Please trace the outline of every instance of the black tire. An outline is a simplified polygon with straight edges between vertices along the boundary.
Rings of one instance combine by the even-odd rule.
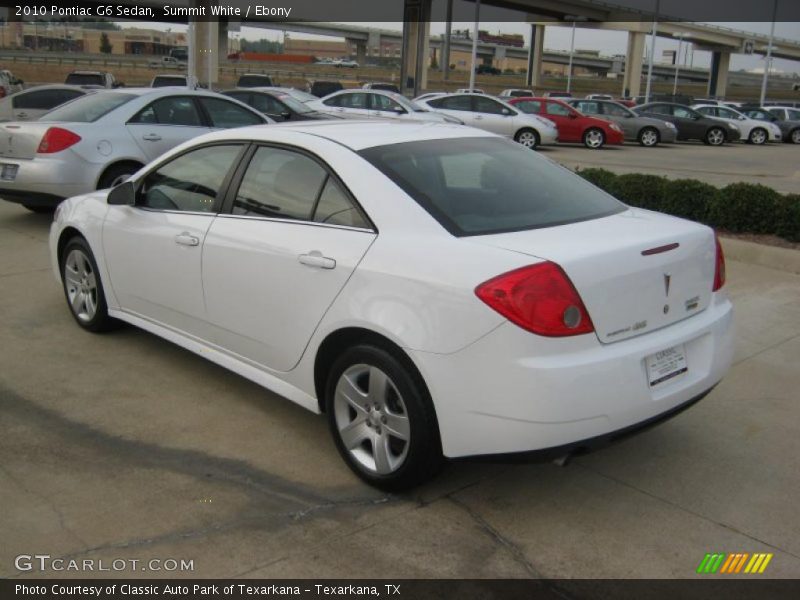
[[[38,206],[23,204],[24,208],[28,209],[28,210],[37,214],[48,214],[52,215],[55,211],[55,207],[45,206]]]
[[[760,145],[765,144],[768,140],[768,133],[765,129],[760,127],[756,127],[750,131],[747,142],[751,144]]]
[[[121,163],[110,167],[102,174],[99,180],[97,189],[107,189],[117,185],[132,175],[142,167],[135,163]]]
[[[107,306],[99,273],[95,259],[91,250],[85,239],[76,235],[65,244],[59,260],[62,285],[69,310],[78,325],[89,332],[98,333],[111,330],[119,326],[119,322],[108,315]],[[95,307],[94,313],[90,316],[85,313],[81,315],[80,308],[87,308],[86,305],[76,307],[69,297],[76,292],[75,286],[70,282],[75,279],[69,275],[75,275],[76,271],[71,271],[71,256],[74,252],[80,253],[88,263],[88,268],[94,277],[95,285],[94,291],[89,293]]]
[[[538,132],[531,128],[522,128],[514,135],[514,140],[524,146],[534,150],[540,145],[541,141]]]
[[[645,147],[656,147],[660,142],[660,133],[655,127],[644,127],[639,131],[638,138],[639,144]]]
[[[339,453],[353,472],[368,484],[386,491],[400,491],[414,487],[433,477],[440,469],[444,462],[435,411],[425,384],[409,359],[401,355],[399,351],[391,351],[375,345],[365,343],[350,348],[342,353],[330,370],[325,388],[325,406],[330,429]],[[384,388],[393,393],[395,405],[401,407],[402,411],[392,408],[393,413],[405,416],[409,433],[406,442],[390,436],[384,415],[389,413],[370,404],[374,397],[366,395],[375,368],[387,377],[390,384]],[[398,464],[387,474],[377,473],[377,458],[373,467],[363,464],[356,455],[362,456],[368,462],[376,453],[373,440],[384,440],[392,459],[398,460]],[[359,427],[365,437],[353,436],[358,441],[353,447],[353,453],[345,446],[340,429],[349,425]],[[336,401],[336,390],[339,383],[357,395],[354,402],[346,402],[343,394]],[[346,385],[346,381],[357,381],[343,376],[361,370],[367,372],[357,377],[359,387],[355,390]]]
[[[590,149],[601,149],[605,143],[605,133],[600,129],[595,127],[591,127],[584,132],[582,138],[584,146]]]
[[[716,146],[720,146],[724,144],[727,139],[725,132],[722,128],[718,127],[710,127],[707,131],[705,136],[703,140],[707,145]]]
[[[794,130],[790,131],[787,137],[788,141],[795,144],[800,144],[800,128],[795,128]]]

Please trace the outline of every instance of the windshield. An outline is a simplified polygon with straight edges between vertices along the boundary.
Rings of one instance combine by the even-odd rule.
[[[40,120],[45,121],[80,122],[88,123],[96,121],[108,113],[122,105],[134,99],[137,95],[119,92],[99,92],[85,95],[72,101],[45,114]]]
[[[297,113],[308,113],[315,112],[305,104],[303,102],[299,101],[288,94],[280,94],[276,96],[276,97],[293,111]]]
[[[419,112],[429,112],[429,110],[416,102],[408,99],[404,96],[400,94],[396,93],[388,94],[392,99],[405,108],[410,111]]]
[[[401,143],[364,149],[360,154],[404,190],[454,236],[480,235],[540,228],[594,219],[624,211],[626,206],[580,177],[510,140],[491,138],[459,138]]]

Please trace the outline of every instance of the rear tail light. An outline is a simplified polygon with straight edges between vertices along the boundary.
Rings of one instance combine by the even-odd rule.
[[[6,97],[7,93],[6,88],[2,86],[0,86],[0,99]]]
[[[58,127],[50,127],[45,133],[37,149],[37,153],[42,154],[48,154],[62,151],[81,141],[80,136],[68,130]]]
[[[558,337],[578,335],[593,332],[594,328],[590,317],[579,295],[569,278],[559,265],[551,262],[544,262],[511,271],[487,281],[476,288],[475,292],[479,299],[509,320],[526,330],[543,336]]]
[[[724,253],[718,237],[715,233],[716,256],[715,257],[715,271],[713,287],[712,291],[716,292],[724,286],[726,279],[726,271]]]

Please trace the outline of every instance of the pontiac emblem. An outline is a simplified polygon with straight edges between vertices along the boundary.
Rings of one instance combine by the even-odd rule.
[[[669,295],[671,280],[671,275],[668,273],[664,273],[664,277],[665,295],[667,296]]]

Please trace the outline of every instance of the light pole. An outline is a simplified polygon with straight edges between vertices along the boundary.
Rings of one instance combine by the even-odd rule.
[[[654,17],[652,26],[651,39],[650,52],[648,66],[648,72],[646,84],[645,99],[645,103],[649,103],[651,88],[652,76],[655,46],[655,42],[657,31],[658,16],[660,4],[660,0],[656,0]]]
[[[469,86],[470,91],[474,90],[476,70],[478,32],[479,22],[480,0],[476,0],[475,5],[475,15],[473,31],[471,62],[471,68]]]
[[[765,58],[765,63],[760,95],[760,105],[764,105],[766,93],[769,73],[771,66],[775,24],[777,13],[778,0],[774,0],[772,20],[768,44],[767,51]]]
[[[572,25],[571,40],[569,60],[568,66],[567,83],[566,92],[569,93],[571,92],[571,85],[573,70],[574,47],[576,23],[573,19]]]
[[[673,87],[673,91],[672,93],[674,99],[677,93],[678,80],[680,64],[680,55],[683,41],[684,37],[684,33],[682,31],[679,35],[679,42],[677,51],[675,57],[675,71]]]

